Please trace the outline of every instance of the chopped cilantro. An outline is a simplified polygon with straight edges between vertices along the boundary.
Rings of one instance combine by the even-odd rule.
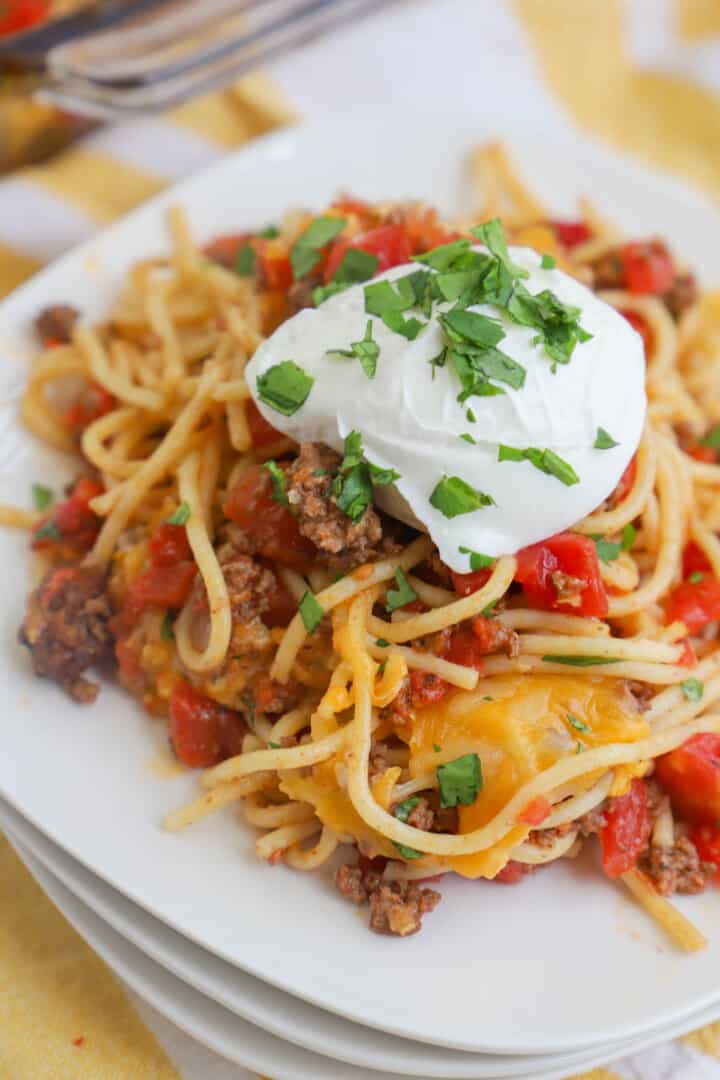
[[[373,340],[372,333],[373,324],[371,319],[368,319],[363,340],[351,343],[350,350],[328,350],[327,355],[333,358],[344,359],[350,359],[355,358],[359,359],[362,369],[366,376],[371,379],[375,376],[380,349],[379,345]]]
[[[349,248],[344,255],[330,282],[326,285],[316,287],[313,291],[313,301],[317,307],[331,296],[343,291],[353,284],[360,283],[372,278],[377,269],[379,261],[378,257],[356,248]]]
[[[500,444],[498,451],[498,462],[511,461],[515,462],[528,461],[535,467],[546,474],[554,476],[567,486],[571,486],[579,482],[579,478],[572,466],[553,451],[549,449],[542,450],[538,448],[532,447],[521,449]]]
[[[551,359],[553,373],[558,364],[569,364],[575,346],[590,339],[592,335],[588,334],[578,323],[581,313],[579,308],[563,304],[551,290],[545,290],[533,296],[519,281],[515,286],[507,304],[507,311],[511,318],[519,324],[536,329],[538,333],[531,343],[543,345],[546,354]]]
[[[692,572],[689,576],[688,581],[693,584],[698,584],[703,581],[704,575],[701,571],[697,570]]]
[[[272,486],[272,498],[278,503],[285,506],[289,506],[289,502],[285,488],[285,473],[275,460],[267,460],[262,467],[270,474]]]
[[[622,530],[622,537],[621,546],[624,551],[630,551],[634,544],[637,536],[637,531],[632,523],[627,523]]]
[[[311,591],[307,590],[300,601],[299,605],[299,609],[304,626],[308,633],[312,634],[320,624],[324,614],[324,610],[318,602]]]
[[[595,449],[607,449],[615,447],[619,445],[605,429],[601,427],[598,427],[595,441],[593,445]]]
[[[313,220],[294,242],[290,252],[290,259],[295,280],[302,278],[315,268],[320,260],[320,250],[344,229],[347,220],[340,217],[318,217]]]
[[[699,445],[716,450],[720,450],[720,424],[716,424],[708,431],[704,437],[699,440]]]
[[[601,537],[597,538],[593,537],[599,559],[603,562],[607,564],[617,559],[623,549],[621,543],[609,541]]]
[[[442,808],[472,804],[476,799],[483,786],[483,779],[480,758],[476,753],[468,753],[452,761],[439,765],[436,770],[440,793],[440,804]]]
[[[385,648],[389,647],[391,643],[386,639],[382,638],[378,638],[375,643],[377,647]]]
[[[435,753],[439,753],[442,752],[442,747],[436,743],[432,743],[432,748]]]
[[[160,636],[162,641],[171,642],[175,640],[175,636],[173,627],[175,616],[173,612],[167,611],[161,625]]]
[[[476,441],[472,435],[468,433],[462,433],[460,436],[461,439],[472,445],[477,445]]]
[[[512,262],[509,255],[503,225],[498,217],[471,229],[471,233],[481,241],[488,248],[512,279],[527,278],[529,275],[528,271]]]
[[[392,469],[383,469],[365,461],[360,433],[352,430],[344,441],[344,455],[338,474],[333,482],[332,491],[336,503],[341,510],[355,522],[359,521],[372,501],[372,484],[384,486],[391,484],[400,478],[398,473]]]
[[[552,256],[550,254],[544,253],[541,259],[541,268],[546,269],[552,269],[556,267],[556,259]]]
[[[420,796],[413,796],[404,800],[395,806],[393,810],[393,815],[403,823],[407,823],[409,817],[415,807],[420,803]]]
[[[569,713],[567,715],[567,719],[570,725],[576,730],[580,732],[586,733],[591,730],[588,724],[580,720],[573,715]]]
[[[386,611],[391,612],[406,605],[417,599],[417,595],[410,585],[402,568],[398,567],[395,572],[395,578],[398,588],[394,590],[388,590],[386,597]]]
[[[585,751],[585,748],[583,744],[578,740],[576,743],[576,754],[579,754]]]
[[[439,321],[452,339],[459,342],[463,341],[468,342],[482,349],[490,348],[498,344],[505,336],[504,330],[498,320],[479,313],[459,309],[454,309],[439,317]]]
[[[423,857],[423,853],[415,849],[393,841],[394,846],[405,859],[414,860]]]
[[[166,518],[166,523],[180,526],[185,525],[189,519],[191,515],[190,507],[186,502],[182,502],[170,516]]]
[[[459,552],[470,556],[470,567],[472,571],[477,571],[489,568],[493,566],[495,561],[493,557],[476,552],[464,546],[459,546]]]
[[[438,246],[427,252],[412,257],[414,261],[420,262],[438,271],[448,270],[455,262],[458,256],[470,251],[470,241],[466,239],[460,239]]]
[[[469,406],[466,410],[466,418],[469,422],[474,423],[476,422],[476,416],[472,409]]]
[[[579,667],[587,667],[618,663],[623,659],[619,658],[596,656],[585,656],[579,655],[577,656],[548,654],[541,657],[543,661],[547,662]]]
[[[54,500],[53,492],[46,486],[39,484],[33,484],[31,489],[33,502],[35,509],[42,511],[48,508]]]
[[[254,272],[257,257],[254,249],[250,244],[245,244],[238,249],[235,261],[235,269],[236,273],[242,276],[251,276]]]
[[[288,360],[272,366],[265,372],[257,377],[256,383],[258,396],[262,402],[284,415],[291,416],[301,407],[307,398],[314,383],[314,378],[306,373],[302,368],[292,361]]]
[[[62,539],[62,534],[60,530],[53,520],[49,519],[40,526],[34,533],[34,538],[38,540],[58,540]]]
[[[258,238],[269,239],[277,238],[280,235],[280,231],[277,226],[270,224],[257,233]]]
[[[268,743],[268,747],[272,749],[278,749],[282,748],[280,743],[269,741]]]
[[[697,702],[702,699],[704,690],[704,684],[696,678],[690,677],[680,684],[682,692],[688,701]]]
[[[447,518],[453,518],[457,516],[473,512],[481,508],[495,504],[495,500],[489,495],[473,488],[458,476],[449,477],[445,474],[435,487],[430,496],[430,504],[438,510]]]

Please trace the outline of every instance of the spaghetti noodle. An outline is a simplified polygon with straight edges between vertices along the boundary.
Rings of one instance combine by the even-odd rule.
[[[313,249],[311,220],[292,214],[277,228],[221,238],[198,251],[181,211],[171,214],[172,255],[139,263],[105,324],[58,334],[34,363],[21,409],[30,431],[59,449],[79,449],[88,472],[56,506],[42,495],[35,511],[2,508],[2,523],[27,528],[49,571],[30,599],[22,634],[38,674],[55,678],[80,701],[97,693],[84,670],[114,654],[121,682],[154,714],[165,715],[179,760],[203,771],[201,796],[166,819],[173,831],[236,803],[259,831],[258,857],[307,871],[322,866],[342,844],[355,844],[360,859],[337,870],[339,890],[356,902],[369,902],[373,930],[411,934],[439,898],[421,879],[453,873],[514,883],[535,867],[576,855],[586,836],[599,834],[606,873],[620,880],[686,949],[698,948],[704,940],[662,897],[673,890],[700,891],[720,866],[720,772],[720,647],[720,519],[715,503],[719,474],[720,301],[694,295],[692,281],[658,241],[626,244],[587,207],[580,222],[552,222],[496,146],[478,150],[472,165],[483,202],[475,220],[500,216],[513,243],[534,246],[624,314],[643,336],[647,356],[648,424],[637,454],[609,499],[565,534],[563,551],[583,550],[586,576],[574,574],[550,539],[540,548],[551,577],[528,584],[526,551],[508,554],[464,575],[447,570],[429,539],[372,507],[344,517],[335,480],[345,465],[324,446],[299,447],[267,424],[255,406],[244,376],[249,357],[267,333],[320,293],[353,283],[347,252],[370,274],[459,237],[423,205],[376,207],[345,198],[327,209]],[[589,589],[602,599],[602,611],[584,604]]]

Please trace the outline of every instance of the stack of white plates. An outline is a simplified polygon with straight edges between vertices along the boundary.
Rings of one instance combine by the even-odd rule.
[[[157,767],[167,752],[161,726],[145,717],[123,693],[108,684],[95,707],[80,708],[33,675],[15,639],[30,573],[23,537],[0,535],[4,596],[0,617],[1,667],[5,698],[0,769],[0,823],[37,879],[78,930],[130,986],[186,1031],[227,1057],[279,1080],[430,1078],[563,1078],[720,1017],[720,892],[682,903],[711,941],[706,951],[682,956],[629,900],[583,860],[554,867],[511,887],[458,880],[443,883],[444,901],[417,936],[403,941],[369,934],[357,910],[336,895],[326,874],[307,875],[256,861],[253,832],[228,811],[176,836],[162,832],[163,814],[194,795],[195,777]],[[17,397],[34,347],[30,327],[36,311],[51,303],[70,302],[92,317],[103,316],[132,262],[165,249],[164,210],[176,202],[186,207],[198,239],[268,223],[292,206],[322,207],[340,188],[371,199],[421,197],[450,214],[469,208],[465,163],[471,147],[489,138],[503,136],[523,173],[557,216],[571,216],[578,194],[589,193],[600,211],[633,236],[662,232],[707,281],[720,281],[719,214],[701,196],[575,136],[549,140],[536,134],[497,132],[482,116],[410,116],[387,110],[381,115],[364,113],[267,137],[137,211],[33,279],[0,308],[0,398],[6,406],[0,438],[0,502],[26,503],[32,482],[58,483],[71,467],[25,435],[15,417]]]

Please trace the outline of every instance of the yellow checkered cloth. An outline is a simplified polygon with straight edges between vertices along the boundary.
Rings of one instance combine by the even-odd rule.
[[[492,41],[493,19],[502,20],[505,46],[508,26],[521,37],[545,89],[579,125],[613,143],[720,196],[720,0],[496,0],[491,6],[468,0],[477,16],[477,41]],[[0,838],[0,1080],[183,1080],[211,1074],[170,1059],[105,965],[92,953],[41,893],[5,841]],[[0,296],[34,272],[43,261],[128,209],[173,180],[261,132],[292,119],[291,109],[269,82],[259,76],[177,110],[162,119],[95,135],[46,164],[29,168],[0,183]],[[720,1077],[720,1025],[712,1025],[663,1050],[662,1060],[651,1053],[607,1069],[597,1069],[576,1080],[603,1080]],[[419,2],[416,16],[411,5],[403,8],[407,35],[429,6]]]

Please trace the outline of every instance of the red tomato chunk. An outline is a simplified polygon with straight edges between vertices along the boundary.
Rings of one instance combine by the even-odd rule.
[[[720,828],[708,825],[698,825],[690,829],[690,838],[696,848],[701,860],[714,864],[718,873],[715,878],[716,882],[720,881]]]
[[[169,720],[169,736],[176,754],[181,762],[191,768],[206,768],[241,752],[243,736],[248,729],[242,714],[220,705],[197,691],[188,682],[182,681],[175,685],[170,699]]]
[[[707,624],[720,618],[720,581],[710,573],[704,573],[700,581],[687,580],[678,585],[671,593],[666,606],[666,617],[669,624],[679,619],[684,623],[691,634],[695,634]]]
[[[636,778],[625,795],[612,800],[605,814],[606,824],[600,833],[603,866],[608,876],[615,878],[631,869],[647,845],[651,827],[648,809],[647,787],[643,781]]]
[[[630,292],[638,294],[660,294],[668,291],[673,285],[675,274],[672,258],[663,245],[657,242],[633,242],[623,246],[619,253],[623,268],[626,285]]]
[[[255,546],[259,555],[302,572],[307,571],[312,564],[315,551],[314,546],[301,535],[297,522],[290,510],[272,497],[272,486],[268,471],[260,466],[252,466],[242,472],[237,482],[226,498],[224,509],[226,516],[241,526]]]
[[[595,545],[590,538],[570,533],[561,533],[542,542],[522,549],[517,556],[516,580],[521,584],[530,605],[537,608],[587,616],[606,617],[608,610],[607,595],[601,578],[599,561]],[[578,581],[577,604],[560,601],[558,591],[558,574]]]
[[[381,273],[393,267],[410,261],[412,250],[406,232],[401,225],[385,225],[356,236],[349,240],[341,240],[333,246],[323,275],[326,283],[332,279],[339,267],[347,251],[351,249],[358,250],[374,255],[378,258],[376,273]]]
[[[659,759],[656,764],[656,779],[669,795],[673,806],[681,816],[695,823],[720,826],[720,735],[707,733],[695,735],[679,747]]]

